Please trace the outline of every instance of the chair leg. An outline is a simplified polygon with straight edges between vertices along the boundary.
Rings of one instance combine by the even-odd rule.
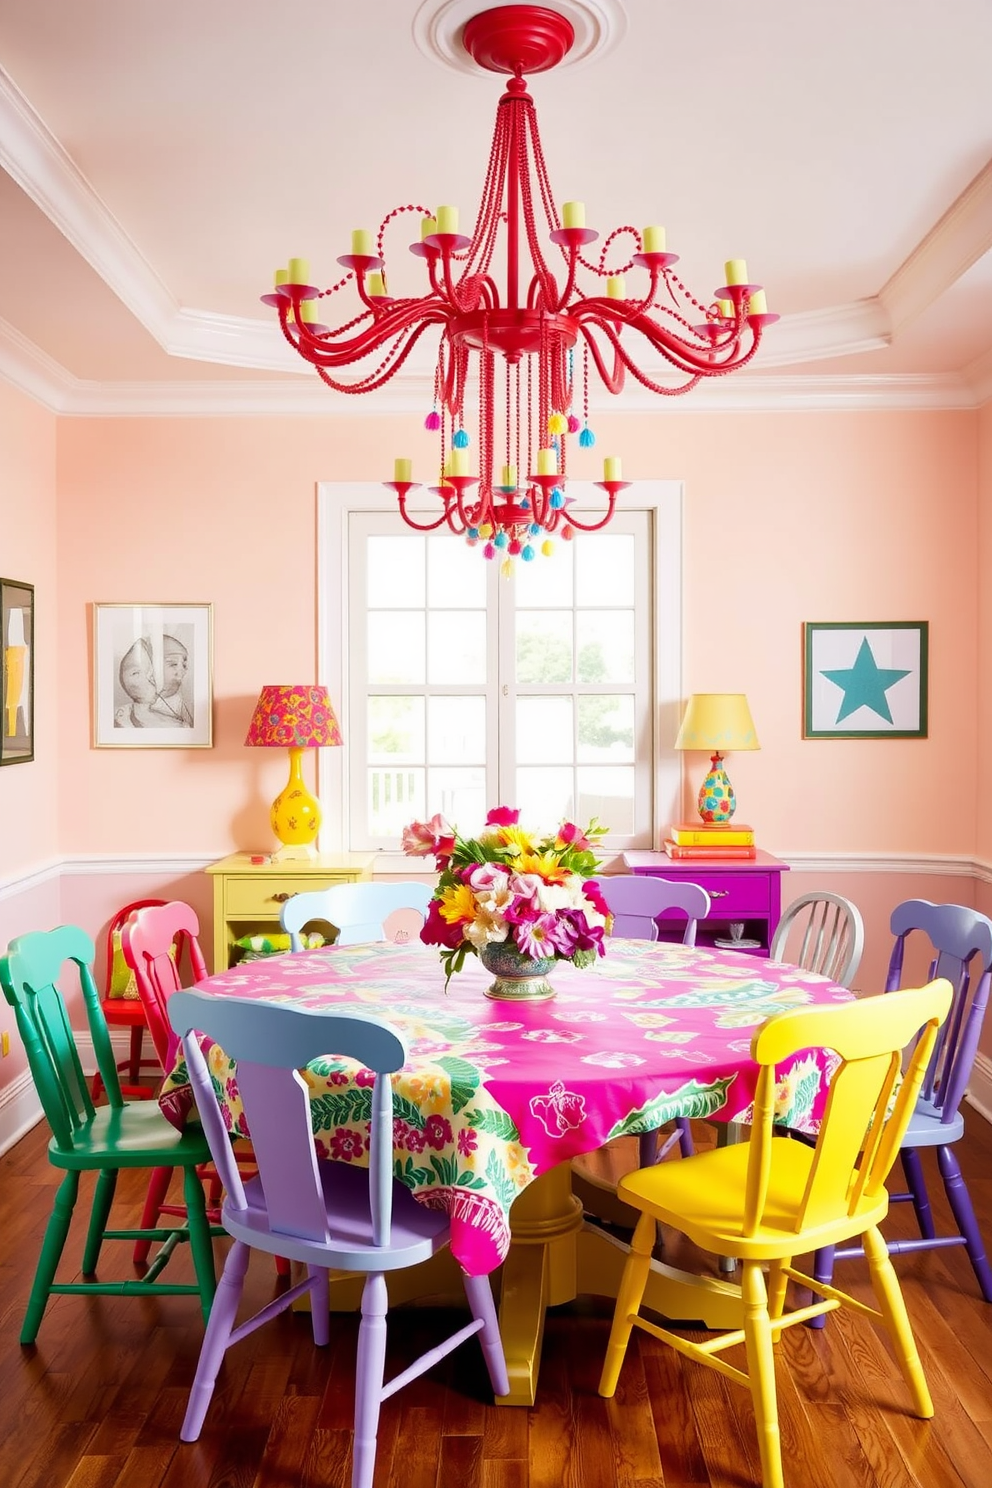
[[[240,1241],[235,1241],[227,1259],[207,1325],[180,1435],[181,1440],[189,1442],[198,1439],[214,1389],[218,1372],[230,1340],[242,1294],[250,1253],[249,1247]]]
[[[813,1279],[826,1285],[832,1284],[834,1268],[834,1257],[835,1247],[830,1246],[815,1252],[813,1268]],[[821,1314],[807,1321],[806,1327],[816,1329],[821,1329],[825,1326],[826,1314]]]
[[[20,1336],[21,1344],[34,1344],[46,1307],[51,1287],[67,1238],[79,1188],[79,1172],[69,1170],[60,1184],[46,1229]]]
[[[784,1488],[778,1415],[772,1328],[764,1279],[759,1262],[745,1261],[742,1268],[742,1296],[744,1316],[743,1324],[749,1379],[755,1414],[761,1464],[763,1488]]]
[[[205,1323],[209,1319],[216,1290],[216,1279],[210,1223],[207,1216],[203,1187],[194,1166],[183,1169],[183,1182],[190,1250],[200,1294],[201,1306]]]
[[[873,1226],[863,1237],[865,1255],[868,1261],[874,1294],[891,1338],[898,1362],[911,1394],[915,1412],[920,1418],[930,1418],[935,1414],[902,1293],[884,1241],[879,1230]]]
[[[936,1237],[936,1230],[923,1171],[920,1153],[914,1148],[905,1147],[900,1152],[901,1164],[906,1178],[921,1235],[925,1238],[932,1239]]]
[[[504,1353],[489,1275],[472,1276],[464,1275],[465,1288],[473,1318],[483,1323],[480,1340],[494,1396],[508,1395],[510,1388]]]
[[[310,1293],[310,1300],[312,1333],[315,1345],[326,1346],[330,1340],[329,1279],[328,1269],[308,1265],[308,1275],[314,1284]],[[277,1274],[283,1274],[278,1271],[279,1264],[284,1265],[289,1273],[289,1262],[283,1258],[276,1257]]]
[[[942,1146],[937,1149],[938,1163],[950,1206],[958,1229],[964,1238],[967,1252],[985,1300],[992,1301],[992,1270],[987,1259],[983,1241],[966,1184],[963,1178],[957,1158],[950,1146]]]
[[[650,1272],[651,1254],[655,1238],[656,1222],[650,1214],[642,1213],[633,1233],[630,1250],[620,1282],[612,1326],[598,1388],[599,1394],[607,1399],[614,1395],[633,1327],[632,1318],[638,1313]]]
[[[170,1167],[160,1167],[152,1171],[139,1227],[149,1229],[156,1228],[174,1170]],[[133,1253],[133,1261],[136,1266],[147,1264],[152,1241],[145,1239],[141,1239],[135,1242]]]
[[[386,1349],[386,1315],[388,1299],[385,1277],[380,1273],[370,1273],[363,1288],[356,1368],[356,1391],[352,1477],[351,1488],[372,1488]]]
[[[81,1266],[83,1276],[93,1276],[96,1270],[103,1239],[108,1223],[116,1188],[118,1174],[116,1170],[104,1169],[99,1172],[97,1179]]]

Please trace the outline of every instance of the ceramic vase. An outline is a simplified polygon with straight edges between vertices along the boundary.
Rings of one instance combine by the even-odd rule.
[[[547,979],[547,974],[554,964],[554,957],[536,959],[525,955],[512,942],[492,942],[479,950],[479,958],[485,968],[495,976],[485,995],[495,1000],[518,1001],[547,1000],[556,994]]]

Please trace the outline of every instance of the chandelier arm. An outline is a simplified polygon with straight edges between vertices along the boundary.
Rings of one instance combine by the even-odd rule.
[[[616,502],[616,492],[610,492],[608,496],[608,505],[605,513],[598,521],[583,522],[571,513],[566,514],[563,519],[571,526],[583,532],[592,532],[600,530],[610,522],[614,514]]]
[[[712,347],[696,348],[641,313],[633,315],[613,306],[608,312],[612,321],[619,321],[637,331],[676,369],[689,375],[696,381],[705,376],[721,375],[744,366],[755,355],[761,328],[751,328],[755,341],[746,353],[714,363]],[[637,370],[636,365],[624,349],[611,323],[604,318],[605,301],[585,301],[569,311],[570,315],[584,326],[590,319],[612,344],[616,354],[644,385],[666,396],[674,390],[659,386]],[[612,393],[613,388],[605,375],[595,342],[586,336],[601,377]]]
[[[341,383],[332,377],[326,365],[313,363],[318,374],[328,387],[347,393],[361,393],[376,390],[386,384],[401,368],[422,334],[428,329],[430,322],[425,322],[413,329],[406,341],[402,343],[397,342],[390,348],[385,361],[379,368],[353,383]]]
[[[444,494],[449,488],[443,487],[437,492],[444,503],[444,509],[439,517],[435,520],[422,523],[413,519],[407,509],[405,493],[397,493],[399,511],[402,519],[407,525],[417,531],[424,532],[434,531],[448,521],[451,504],[451,498]]]
[[[301,355],[315,366],[329,368],[351,365],[380,351],[389,340],[401,338],[412,331],[414,342],[430,325],[447,325],[451,313],[443,304],[430,304],[425,307],[422,302],[408,302],[402,309],[389,311],[367,328],[361,335],[341,344],[333,345],[318,337],[310,336],[294,343]]]
[[[581,331],[601,380],[608,392],[615,396],[622,391],[624,380],[624,371],[619,340],[610,327],[597,318],[591,316],[578,317]],[[604,333],[611,342],[614,352],[614,371],[612,375],[607,370],[587,319],[591,320],[596,329]]]

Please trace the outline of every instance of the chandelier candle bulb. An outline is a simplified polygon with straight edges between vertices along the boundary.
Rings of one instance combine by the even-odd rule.
[[[585,228],[585,205],[581,202],[563,202],[562,212],[563,226],[567,229],[580,229]]]
[[[394,481],[398,483],[410,483],[412,480],[412,460],[408,458],[396,458],[394,461]]]
[[[607,278],[606,290],[608,298],[621,300],[626,299],[624,275],[612,275]]]
[[[289,279],[289,271],[285,268],[280,268],[275,271],[274,282],[275,287],[278,288],[287,283]]]
[[[748,313],[753,315],[767,313],[767,301],[765,291],[760,289],[753,292],[749,298]]]
[[[432,215],[421,219],[421,241],[436,234],[438,230],[437,221]]]
[[[728,286],[745,285],[748,281],[747,265],[744,259],[735,259],[725,262],[726,282]]]
[[[437,210],[436,220],[437,224],[437,234],[442,235],[453,235],[458,233],[459,223],[459,209],[451,205],[440,205]]]
[[[308,284],[309,274],[309,261],[304,258],[290,258],[288,272],[288,283],[302,285]]]
[[[383,277],[381,271],[376,271],[369,274],[367,290],[370,297],[381,297],[385,295],[385,287]]]
[[[717,300],[717,306],[721,316],[728,319],[735,319],[735,308],[732,300],[721,298]]]
[[[451,451],[448,463],[448,475],[456,477],[467,476],[469,472],[469,458],[467,450],[457,449]]]
[[[557,474],[557,452],[551,448],[539,448],[537,452],[537,474],[546,476]]]
[[[353,256],[374,257],[373,238],[371,231],[363,229],[352,230],[352,246],[351,251]]]
[[[303,301],[300,306],[300,320],[305,323],[316,323],[317,319],[317,301],[312,299]]]
[[[644,228],[642,236],[643,242],[643,253],[661,253],[666,251],[666,229],[662,226],[652,225]]]
[[[618,482],[622,480],[622,463],[620,457],[604,457],[604,481],[611,482]]]
[[[517,484],[517,477],[516,466],[512,464],[506,464],[502,466],[501,482],[502,486],[506,488],[515,489]]]

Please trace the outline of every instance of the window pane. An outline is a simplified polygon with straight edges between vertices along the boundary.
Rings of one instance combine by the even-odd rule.
[[[555,540],[554,552],[549,556],[542,555],[530,563],[515,564],[514,579],[516,602],[520,608],[556,607],[571,606],[573,599],[573,544]]]
[[[428,737],[427,759],[439,764],[477,762],[480,766],[484,763],[486,754],[486,705],[484,697],[430,697],[428,701]]]
[[[529,829],[539,832],[553,828],[563,819],[573,819],[573,770],[567,767],[552,768],[518,768],[517,773],[517,798],[514,804],[520,809],[522,822]]]
[[[634,536],[629,533],[591,533],[581,535],[574,545],[576,576],[576,603],[581,606],[590,604],[625,605],[630,603],[635,588],[635,555]]]
[[[518,611],[516,622],[516,680],[521,683],[566,683],[572,681],[572,611]]]
[[[378,611],[368,614],[368,680],[374,685],[387,683],[405,685],[422,684],[425,679],[425,617],[423,611]]]
[[[479,549],[470,549],[464,540],[452,537],[434,536],[427,540],[427,603],[429,608],[474,608],[484,610],[487,602],[486,571],[489,566],[482,558]]]
[[[465,835],[475,835],[484,822],[490,803],[486,802],[485,773],[483,768],[448,768],[442,770],[429,769],[428,774],[428,816],[440,811],[452,825],[457,825]]]
[[[577,677],[580,682],[612,682],[633,683],[635,679],[635,639],[633,610],[605,611],[579,611],[576,618],[576,630],[578,654]]]
[[[584,763],[623,763],[634,760],[634,698],[629,695],[591,695],[577,698],[578,732],[577,760]]]
[[[518,761],[522,764],[571,763],[574,757],[573,724],[573,703],[570,697],[520,698],[517,705],[516,751]]]
[[[484,611],[449,611],[428,613],[428,681],[435,684],[484,683],[486,679],[486,616]]]
[[[424,538],[412,534],[408,536],[369,536],[368,541],[367,578],[367,602],[370,607],[422,607],[425,601]]]
[[[425,813],[424,769],[371,769],[368,773],[368,805],[369,827],[371,834],[378,837],[400,837],[404,826],[413,820],[424,820]]]
[[[634,789],[635,783],[633,767],[605,768],[586,766],[578,769],[579,806],[576,819],[583,825],[595,816],[612,834],[623,835],[632,833],[634,829]]]
[[[423,764],[425,757],[425,700],[421,697],[394,697],[372,696],[368,699],[368,759],[370,764]]]

